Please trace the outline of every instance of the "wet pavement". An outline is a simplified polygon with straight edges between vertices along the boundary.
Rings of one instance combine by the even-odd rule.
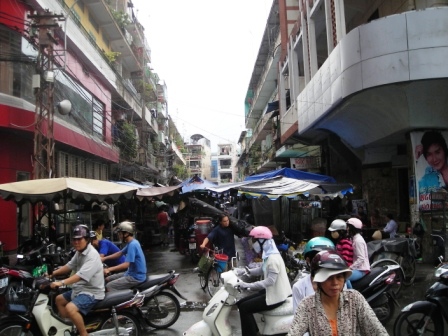
[[[210,298],[209,294],[203,291],[200,286],[199,281],[198,274],[193,272],[193,268],[197,265],[191,262],[189,256],[182,255],[178,252],[172,252],[173,246],[167,247],[157,246],[153,246],[146,251],[149,274],[161,274],[170,270],[175,269],[180,276],[175,286],[187,300],[180,299],[182,310],[178,321],[170,328],[163,330],[153,330],[145,332],[145,335],[158,335],[179,336],[192,325],[202,319],[202,312],[207,303]],[[408,287],[403,287],[402,291],[397,299],[401,307],[396,307],[395,315],[386,326],[390,335],[393,335],[393,324],[401,309],[408,304],[417,300],[423,300],[426,290],[435,282],[434,273],[435,269],[432,265],[426,264],[417,264],[416,278],[414,284]],[[232,327],[233,335],[237,336],[241,335],[238,312],[235,310],[231,313],[230,323]],[[244,256],[242,252],[242,247],[238,239],[236,245],[241,257],[239,266],[244,266]]]

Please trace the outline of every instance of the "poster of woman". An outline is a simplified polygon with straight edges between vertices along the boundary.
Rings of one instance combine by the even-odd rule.
[[[416,190],[418,195],[418,203],[420,211],[427,211],[431,210],[431,203],[433,209],[441,207],[443,203],[437,202],[431,202],[431,193],[447,189],[448,185],[448,165],[447,161],[448,155],[448,149],[446,139],[448,139],[448,131],[429,130],[421,132],[411,132],[411,142],[414,149]]]

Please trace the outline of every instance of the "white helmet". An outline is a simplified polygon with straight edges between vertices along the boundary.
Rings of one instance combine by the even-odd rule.
[[[328,231],[334,231],[343,230],[347,230],[347,225],[345,221],[341,219],[337,219],[333,221],[332,222],[329,228],[328,227]]]

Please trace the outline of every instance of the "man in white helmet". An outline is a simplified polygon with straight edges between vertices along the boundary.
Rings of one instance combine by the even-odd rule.
[[[102,260],[104,262],[110,259],[116,259],[123,255],[125,256],[125,262],[117,266],[109,267],[104,270],[104,274],[107,275],[113,272],[120,272],[106,277],[106,289],[107,291],[131,288],[140,283],[146,280],[147,268],[144,254],[140,244],[133,236],[134,231],[133,222],[125,221],[119,224],[116,231],[121,241],[127,245],[120,251],[108,256],[103,257]]]

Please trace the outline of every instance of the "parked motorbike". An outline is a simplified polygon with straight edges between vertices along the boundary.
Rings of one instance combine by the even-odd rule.
[[[48,285],[44,286],[36,285],[35,287],[23,292],[10,293],[7,302],[8,314],[0,320],[0,336],[19,335],[48,335],[57,336],[76,335],[76,329],[72,323],[60,317],[55,313],[54,298],[56,293],[50,290]],[[98,336],[114,335],[119,336],[139,336],[141,327],[133,309],[143,304],[144,296],[137,291],[125,290],[105,293],[105,298],[97,303],[94,307],[83,319],[89,335]],[[41,279],[35,279],[39,284]]]
[[[239,280],[234,271],[229,271],[221,274],[224,284],[212,298],[209,302],[202,315],[203,320],[192,325],[188,330],[183,333],[184,336],[212,336],[231,335],[232,333],[230,324],[228,319],[231,310],[236,305],[239,288],[238,284]],[[281,306],[272,310],[262,312],[255,315],[259,330],[262,335],[286,335],[294,318],[292,299],[290,296]]]
[[[43,245],[23,254],[16,254],[17,261],[15,265],[10,267],[17,269],[27,271],[33,274],[33,269],[47,265],[51,266],[53,269],[59,266],[66,264],[70,259],[72,255],[71,251],[67,252],[63,251],[60,247],[57,247],[53,244],[49,244],[47,245]]]
[[[403,308],[397,318],[394,324],[394,336],[419,335],[431,335],[440,336],[444,335],[444,320],[448,323],[448,264],[441,264],[434,273],[437,280],[426,292],[425,301],[417,301],[410,304]],[[440,260],[444,260],[441,256]]]
[[[400,272],[400,265],[385,265],[383,266],[379,266],[373,267],[369,273],[357,281],[352,281],[351,283],[354,289],[358,290],[365,298],[375,313],[381,323],[385,324],[393,317],[395,310],[395,305],[399,307],[399,305],[391,291],[391,288],[395,281],[395,277],[398,272]]]
[[[415,257],[416,253],[415,244],[416,238],[388,238],[390,239],[376,240],[367,243],[369,256],[369,260],[372,266],[394,264],[398,263],[401,267],[403,273],[398,275],[401,284],[405,286],[409,286],[414,282],[416,270],[416,259]],[[395,288],[394,293],[398,296],[401,286]]]
[[[180,304],[177,298],[173,293],[184,300],[188,300],[181,295],[175,286],[175,284],[179,277],[179,275],[173,270],[166,274],[154,275],[148,276],[146,281],[133,288],[137,290],[144,296],[144,304],[138,308],[139,316],[151,327],[158,329],[164,329],[169,327],[175,323],[178,319],[180,314]]]
[[[443,231],[439,230],[432,230],[431,236],[432,240],[433,250],[433,254],[434,266],[436,266],[441,263],[440,262],[438,258],[445,255],[445,235]]]
[[[213,227],[213,223],[212,218],[208,217],[199,217],[194,219],[194,223],[190,231],[189,242],[189,254],[192,262],[197,263],[202,255],[202,251],[199,247],[210,232]]]

